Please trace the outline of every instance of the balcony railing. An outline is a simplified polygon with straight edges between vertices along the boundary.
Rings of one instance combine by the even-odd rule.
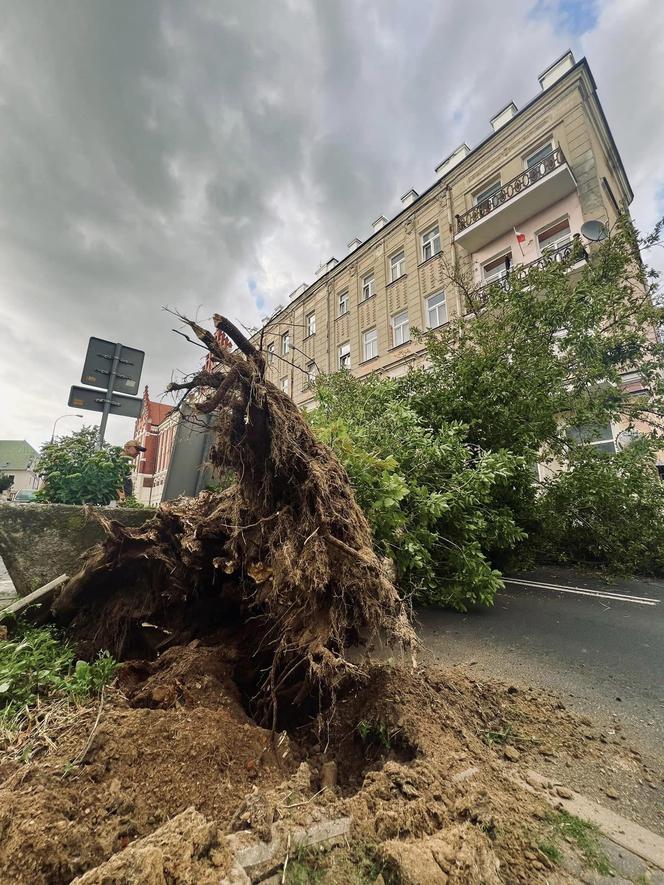
[[[542,269],[553,263],[567,263],[571,266],[578,262],[587,260],[588,254],[581,241],[579,234],[575,234],[571,241],[556,248],[546,251],[544,255],[526,264],[516,265],[510,268],[503,277],[485,284],[477,289],[477,295],[484,295],[493,287],[506,288],[511,280],[520,280],[526,277],[532,269]]]
[[[516,196],[522,193],[555,170],[567,163],[560,148],[555,148],[538,163],[525,170],[504,185],[493,194],[461,215],[456,214],[457,233],[459,233],[486,216]]]

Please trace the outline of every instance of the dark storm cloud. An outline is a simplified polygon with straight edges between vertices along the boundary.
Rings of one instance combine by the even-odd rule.
[[[169,331],[175,320],[160,309],[166,303],[203,319],[217,309],[251,324],[312,274],[320,259],[343,254],[352,236],[367,237],[373,217],[395,213],[402,192],[430,185],[435,164],[465,139],[472,145],[487,133],[489,116],[512,97],[521,105],[537,91],[536,73],[571,44],[579,56],[587,42],[603,100],[609,97],[617,142],[632,107],[633,86],[640,68],[657,67],[656,34],[662,35],[662,8],[653,0],[607,1],[593,29],[582,37],[570,31],[569,3],[508,0],[504,3],[385,0],[304,0],[183,3],[179,0],[0,0],[0,195],[1,437],[27,437],[36,445],[49,434],[53,418],[65,411],[69,384],[77,382],[88,335],[100,335],[146,349],[146,378],[156,396],[176,369],[191,370],[198,354]],[[631,134],[625,162],[637,182],[653,180],[659,169],[656,148]],[[647,16],[650,23],[647,53],[620,53],[621,35]],[[132,429],[116,420],[111,432],[118,438]]]

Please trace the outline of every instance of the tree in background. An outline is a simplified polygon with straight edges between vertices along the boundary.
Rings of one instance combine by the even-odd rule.
[[[499,284],[480,289],[455,268],[448,268],[449,281],[463,293],[467,312],[441,328],[425,333],[428,366],[393,380],[375,377],[360,382],[343,373],[318,379],[318,408],[311,418],[322,439],[334,447],[349,472],[359,498],[372,523],[377,543],[394,560],[403,588],[411,590],[420,601],[450,604],[458,608],[474,602],[488,603],[501,585],[499,568],[528,553],[612,565],[607,544],[595,544],[596,554],[582,557],[580,547],[569,546],[575,517],[569,507],[556,528],[556,508],[572,502],[576,487],[591,499],[594,485],[614,476],[613,487],[637,497],[654,488],[653,449],[660,445],[664,428],[664,358],[656,332],[664,316],[656,298],[656,276],[641,263],[639,248],[655,242],[660,231],[640,242],[628,219],[623,219],[589,258],[577,242],[564,260],[549,259],[511,275]],[[620,420],[644,429],[651,460],[637,454],[605,455],[576,442],[580,431]],[[622,517],[612,529],[636,540],[640,518],[653,519],[652,508],[611,510],[611,518]],[[635,570],[660,567],[662,560],[636,547],[625,556]],[[555,461],[564,470],[545,484],[538,482],[536,464]],[[610,511],[600,507],[584,513],[600,536]],[[626,391],[621,375],[636,371],[644,389],[637,396]],[[630,465],[630,481],[625,480],[626,465]],[[652,531],[643,536],[657,542]]]
[[[118,490],[122,488],[123,481],[130,471],[130,465],[121,448],[105,444],[101,450],[97,449],[97,428],[85,427],[80,430],[43,446],[36,468],[44,483],[38,494],[38,499],[46,502],[66,504],[89,504],[106,505],[117,498]]]
[[[0,474],[0,494],[8,490],[12,486],[13,482],[12,477],[8,475],[4,475]]]

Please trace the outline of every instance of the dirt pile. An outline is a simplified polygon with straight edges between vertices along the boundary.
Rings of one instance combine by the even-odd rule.
[[[541,793],[528,790],[519,782],[544,746],[558,752],[603,754],[602,764],[612,764],[629,751],[618,746],[584,742],[578,735],[584,727],[575,716],[537,697],[494,683],[480,683],[454,671],[428,673],[384,665],[369,668],[366,682],[342,687],[328,731],[322,736],[315,719],[274,735],[252,722],[220,647],[195,644],[168,650],[158,661],[126,663],[102,704],[71,711],[67,727],[45,735],[36,729],[0,755],[0,881],[25,885],[62,885],[88,872],[87,882],[141,883],[159,875],[174,883],[223,881],[233,864],[223,858],[244,855],[251,881],[261,881],[281,869],[289,856],[287,882],[373,883],[380,872],[385,882],[551,882],[567,880],[542,849],[551,808]],[[297,835],[349,820],[341,845],[321,853],[317,847],[296,848]],[[192,808],[206,838],[174,830],[167,858],[163,851],[163,827]],[[510,731],[520,759],[513,763],[505,750],[514,745],[495,740],[498,731]],[[257,861],[246,860],[256,846],[263,846]],[[435,863],[440,879],[425,878]],[[169,878],[169,862],[181,871]]]

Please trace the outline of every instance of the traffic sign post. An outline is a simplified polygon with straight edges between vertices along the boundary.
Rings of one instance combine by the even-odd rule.
[[[108,417],[112,414],[128,417],[139,418],[142,406],[142,399],[127,394],[137,394],[144,357],[144,352],[102,339],[91,337],[88,346],[81,381],[93,387],[72,386],[69,399],[69,405],[76,408],[102,412],[99,430],[98,443],[99,450],[103,445]],[[119,389],[127,392],[119,393]],[[92,387],[101,389],[95,391]]]

